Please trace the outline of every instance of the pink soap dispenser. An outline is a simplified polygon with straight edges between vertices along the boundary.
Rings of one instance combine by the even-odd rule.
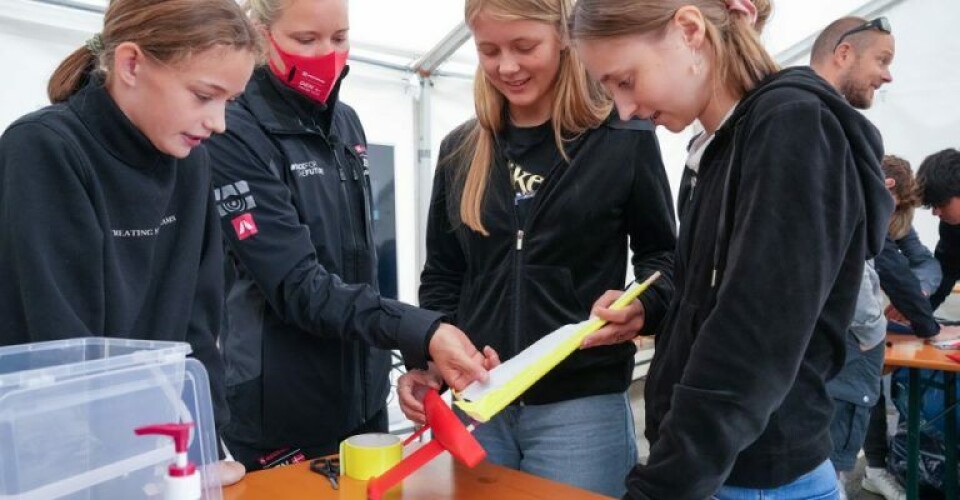
[[[187,455],[189,436],[194,424],[190,423],[151,425],[135,429],[136,435],[162,435],[170,437],[174,440],[177,461],[169,466],[167,475],[165,480],[164,495],[165,500],[200,500],[202,495],[201,480],[195,465],[189,462]]]

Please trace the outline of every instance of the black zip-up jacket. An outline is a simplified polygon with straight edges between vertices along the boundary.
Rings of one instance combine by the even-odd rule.
[[[217,425],[229,419],[223,396],[223,364],[216,346],[223,303],[222,251],[220,229],[211,199],[209,158],[205,147],[198,147],[184,160],[162,154],[128,119],[96,78],[65,103],[50,106],[15,121],[0,138],[0,345],[94,336],[189,342],[193,356],[204,364],[210,379]]]
[[[478,346],[491,345],[505,361],[558,327],[587,319],[593,302],[607,290],[623,288],[627,269],[628,236],[633,256],[633,275],[640,280],[659,270],[664,276],[640,298],[646,313],[645,334],[655,333],[672,294],[671,268],[675,237],[675,221],[671,198],[656,138],[648,122],[609,122],[566,144],[571,163],[559,162],[541,183],[524,226],[520,228],[514,204],[515,194],[502,148],[498,146],[488,182],[482,217],[490,236],[484,236],[459,223],[459,195],[472,152],[463,146],[472,121],[451,132],[441,145],[439,165],[435,177],[427,231],[427,261],[421,276],[420,304],[448,315]],[[520,399],[527,404],[542,404],[626,390],[631,380],[635,345],[629,342],[577,351],[527,391]]]
[[[883,146],[878,131],[828,84],[808,68],[790,68],[771,76],[744,98],[704,152],[694,188],[692,171],[686,170],[680,192],[680,230],[674,274],[677,289],[655,351],[645,387],[646,435],[652,445],[648,465],[637,465],[627,479],[629,498],[708,499],[723,483],[750,488],[770,488],[787,484],[826,461],[832,448],[829,430],[833,409],[824,382],[841,368],[844,358],[844,336],[852,318],[866,260],[880,252],[893,206],[879,165]]]
[[[355,110],[336,100],[341,77],[327,107],[314,102],[281,84],[266,68],[258,68],[238,102],[227,110],[227,133],[210,141],[218,207],[227,247],[227,310],[222,347],[226,363],[228,394],[234,418],[225,435],[234,441],[265,450],[291,446],[335,451],[339,440],[385,408],[388,390],[389,352],[381,349],[400,348],[409,365],[425,367],[427,343],[441,315],[378,296],[375,247],[372,236],[371,198],[365,136]]]
[[[954,286],[960,278],[960,225],[951,225],[941,222],[939,226],[939,239],[934,254],[942,269],[942,279],[938,288],[930,297],[931,307],[935,311],[952,292]]]

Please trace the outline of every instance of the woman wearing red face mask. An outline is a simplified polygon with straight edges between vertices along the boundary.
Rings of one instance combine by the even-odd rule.
[[[354,110],[338,100],[339,89],[347,72],[348,27],[347,0],[249,0],[245,6],[267,41],[270,63],[256,70],[245,92],[227,112],[228,133],[209,145],[214,167],[214,193],[227,247],[227,315],[221,346],[227,367],[226,379],[232,422],[223,435],[234,456],[251,470],[336,452],[339,441],[355,433],[387,431],[386,397],[388,392],[389,353],[385,349],[400,349],[408,365],[422,367],[431,359],[451,386],[459,389],[475,379],[485,377],[485,359],[460,330],[441,322],[439,314],[380,297],[376,285],[376,257],[372,234],[371,198],[364,131]]]

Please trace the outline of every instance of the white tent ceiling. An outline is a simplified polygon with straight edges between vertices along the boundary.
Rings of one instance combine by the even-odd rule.
[[[462,28],[463,0],[350,0],[352,53],[358,62],[375,62],[398,69],[412,66],[419,58],[428,53],[452,31]],[[856,0],[773,0],[774,12],[763,36],[771,53],[779,54],[807,39],[831,20],[850,13],[869,11],[863,6],[891,2]],[[478,59],[469,40],[444,59],[440,69],[445,72],[465,76],[471,75]],[[3,0],[24,3],[52,3],[75,9],[102,12],[109,0]]]

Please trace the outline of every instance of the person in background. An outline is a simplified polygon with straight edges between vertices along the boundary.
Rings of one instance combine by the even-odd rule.
[[[562,325],[584,321],[591,313],[613,322],[586,339],[580,349],[474,433],[492,462],[606,495],[619,496],[624,493],[623,477],[638,460],[633,418],[626,391],[631,381],[636,334],[655,334],[672,295],[672,257],[675,241],[675,225],[669,188],[652,123],[613,117],[609,100],[589,78],[568,43],[565,22],[572,3],[568,0],[467,0],[464,17],[473,34],[479,60],[474,97],[477,116],[450,133],[442,143],[428,219],[426,264],[421,276],[420,303],[446,313],[479,344],[490,344],[505,361]],[[628,263],[628,249],[632,251],[632,277],[641,281],[659,270],[663,277],[623,312],[589,306],[599,297],[623,287]],[[415,371],[397,385],[408,416],[422,421],[422,406],[411,394],[418,375]]]
[[[885,414],[880,382],[885,348],[883,341],[886,335],[887,321],[883,314],[881,290],[883,283],[878,273],[882,256],[878,256],[876,262],[869,260],[865,266],[854,318],[846,336],[846,352],[844,366],[827,385],[827,390],[834,402],[834,412],[830,430],[834,446],[831,459],[838,476],[841,500],[846,498],[846,479],[856,466],[857,458],[867,436],[872,413]],[[810,66],[820,76],[834,87],[855,109],[869,109],[873,104],[876,90],[893,79],[889,69],[895,54],[895,42],[889,24],[884,17],[870,21],[857,17],[844,17],[832,22],[818,35],[811,49]],[[895,488],[897,482],[881,467],[867,471],[868,479],[887,489]],[[882,253],[896,246],[888,235]],[[909,197],[903,207],[911,207]],[[900,278],[893,276],[896,284]],[[894,217],[899,222],[903,217]]]
[[[899,157],[886,155],[882,164],[888,186],[894,198],[896,208],[891,220],[889,233],[882,252],[876,259],[881,287],[891,302],[886,311],[889,322],[888,330],[893,333],[913,334],[921,338],[935,338],[942,329],[933,316],[933,310],[927,297],[936,283],[925,283],[921,278],[939,274],[939,266],[929,251],[920,243],[912,226],[914,210],[920,203],[920,193],[909,163]],[[889,458],[890,450],[887,420],[886,400],[881,390],[877,406],[872,410],[863,447],[867,464],[861,486],[864,490],[881,495],[888,500],[906,499],[905,489],[889,470]],[[921,274],[916,274],[915,269],[919,269]],[[910,240],[912,233],[914,241]]]
[[[229,417],[223,397],[223,366],[217,347],[223,300],[221,233],[210,191],[211,179],[208,151],[202,144],[212,135],[224,133],[226,103],[242,92],[261,53],[260,37],[233,0],[113,0],[105,11],[103,30],[66,58],[54,72],[47,88],[52,105],[18,119],[0,136],[0,345],[94,336],[182,341],[191,344],[192,356],[203,362],[209,374],[218,429],[222,429]],[[244,471],[234,465],[221,468],[223,483],[237,481]]]
[[[829,459],[832,447],[829,428],[834,408],[824,385],[843,365],[846,332],[853,316],[865,262],[881,250],[893,204],[880,169],[882,142],[878,131],[829,83],[804,66],[780,70],[761,44],[755,27],[770,11],[770,3],[762,0],[579,0],[574,8],[571,35],[589,73],[608,88],[621,115],[646,117],[676,133],[698,120],[706,132],[691,145],[679,197],[680,229],[674,272],[677,293],[666,316],[646,382],[647,436],[652,446],[648,463],[634,467],[627,479],[629,499],[835,498],[838,494],[837,476]]]
[[[354,434],[388,431],[386,400],[389,391],[390,349],[399,349],[408,365],[423,368],[431,358],[446,381],[456,389],[485,376],[484,357],[460,330],[442,321],[442,315],[379,296],[366,137],[356,112],[338,97],[348,71],[349,31],[348,0],[249,0],[245,6],[268,45],[268,64],[257,68],[243,95],[227,111],[228,132],[210,142],[215,198],[226,247],[226,323],[221,344],[225,360],[228,400],[234,418],[223,434],[232,454],[249,469],[268,468],[337,452],[340,441]]]
[[[876,260],[882,288],[892,302],[885,313],[891,322],[890,330],[896,333],[910,333],[922,338],[929,338],[938,334],[941,328],[933,316],[933,308],[928,297],[940,282],[940,272],[939,265],[933,255],[920,242],[912,225],[915,207],[921,205],[920,192],[909,163],[904,159],[888,154],[883,160],[882,167],[896,204],[896,208],[890,226],[890,230],[883,250]]]
[[[918,170],[917,178],[922,194],[922,201],[924,205],[932,208],[933,215],[940,218],[939,232],[940,238],[935,249],[935,257],[939,261],[942,271],[942,279],[937,289],[930,297],[931,307],[935,311],[952,292],[953,288],[960,276],[960,151],[954,148],[948,148],[931,155],[924,159]]]

